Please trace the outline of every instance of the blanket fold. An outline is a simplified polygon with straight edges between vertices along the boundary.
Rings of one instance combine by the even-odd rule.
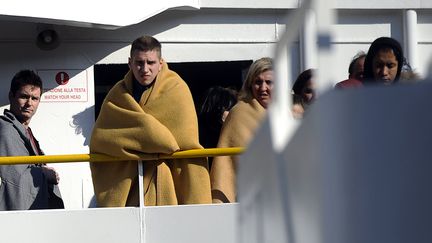
[[[168,69],[168,65],[163,61],[162,68],[153,85],[143,93],[139,103],[135,101],[132,95],[132,89],[133,75],[131,71],[110,90],[103,103],[100,113],[93,130],[90,145],[90,153],[100,153],[116,157],[130,158],[132,160],[138,159],[147,153],[158,153],[171,154],[175,151],[202,148],[198,141],[198,128],[196,114],[191,94],[187,85],[176,73]],[[144,196],[146,205],[167,205],[193,203],[210,203],[211,201],[209,177],[206,158],[197,158],[199,159],[144,161]],[[139,197],[138,192],[137,165],[136,161],[91,163],[92,177],[98,206],[137,206]]]
[[[218,143],[218,147],[222,148],[229,147],[246,147],[252,138],[261,121],[265,114],[265,110],[255,98],[249,101],[239,101],[231,110],[223,125]],[[211,170],[211,183],[213,203],[227,203],[236,201],[236,176],[238,157],[236,156],[221,156],[214,158]]]

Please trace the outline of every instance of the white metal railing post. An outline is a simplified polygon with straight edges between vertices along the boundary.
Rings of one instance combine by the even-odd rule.
[[[335,0],[314,0],[312,7],[316,14],[317,24],[316,26],[317,30],[318,52],[317,50],[318,59],[316,76],[315,78],[317,87],[316,88],[316,93],[318,97],[322,94],[330,89],[332,89],[335,81],[338,70],[337,68],[327,68],[334,61],[332,43],[334,38],[333,30],[333,26],[336,21],[337,17],[333,9],[335,5]]]
[[[404,34],[405,50],[406,56],[411,67],[414,69],[418,68],[417,57],[417,14],[416,10],[405,10],[404,15],[404,24],[403,26],[404,30]]]
[[[145,206],[144,199],[144,186],[143,179],[144,169],[143,160],[138,160],[138,174],[139,194],[139,205],[140,225],[140,242],[143,243],[145,242],[145,235],[146,231],[145,226],[145,214],[144,210]]]
[[[291,91],[292,84],[289,79],[292,75],[290,55],[288,51],[292,44],[297,38],[301,27],[303,25],[307,10],[310,9],[310,1],[303,1],[301,7],[288,16],[285,22],[287,27],[276,45],[274,58],[276,87],[272,103],[268,110],[270,121],[271,136],[275,152],[281,152],[284,148],[286,143],[290,138],[298,125],[299,122],[294,119],[290,111],[292,106]]]
[[[138,160],[138,174],[139,192],[139,207],[142,208],[145,206],[144,201],[144,194],[143,181],[144,167],[143,165],[144,161],[142,160]]]
[[[335,68],[326,68],[334,60],[332,55],[332,43],[333,39],[332,28],[336,18],[332,8],[334,8],[334,0],[304,0],[299,8],[294,13],[289,15],[286,21],[286,30],[278,42],[275,51],[275,73],[276,87],[273,100],[268,112],[273,149],[279,158],[276,159],[278,178],[287,178],[284,159],[282,153],[300,123],[295,120],[291,114],[292,101],[290,89],[292,85],[288,80],[292,72],[290,63],[291,63],[289,52],[290,48],[300,32],[301,27],[305,28],[305,21],[311,21],[311,17],[310,12],[316,14],[316,33],[314,36],[317,41],[314,45],[318,44],[315,54],[311,53],[311,55],[316,55],[317,64],[315,77],[317,89],[316,93],[318,97],[334,86]],[[290,242],[293,236],[290,236],[290,223],[289,193],[286,186],[281,183],[279,194],[281,195],[283,212],[284,216],[287,220],[287,238]],[[301,228],[309,228],[313,233],[308,237],[315,242],[321,242],[321,235],[320,231],[319,220],[315,224],[307,225],[302,225]],[[282,183],[282,179],[278,182]]]
[[[316,16],[313,10],[309,9],[306,12],[305,20],[303,26],[302,25],[299,41],[300,39],[300,58],[301,64],[300,66],[302,71],[312,68],[316,68],[317,47],[316,26]]]
[[[293,119],[290,113],[292,105],[292,101],[289,90],[292,85],[287,79],[291,76],[292,72],[291,67],[291,61],[288,54],[288,49],[297,38],[300,28],[304,28],[306,21],[310,22],[314,15],[310,13],[316,14],[316,19],[320,19],[316,23],[316,37],[318,48],[316,52],[317,58],[317,70],[315,79],[317,80],[317,95],[320,95],[333,86],[336,71],[328,68],[322,68],[332,62],[331,44],[332,40],[332,31],[331,26],[335,21],[335,15],[332,11],[334,4],[334,0],[320,1],[309,1],[305,0],[302,4],[293,14],[289,15],[286,21],[286,29],[282,36],[279,40],[275,50],[275,64],[277,87],[274,93],[274,98],[269,111],[273,144],[276,152],[280,152],[288,141],[298,125],[298,122]]]

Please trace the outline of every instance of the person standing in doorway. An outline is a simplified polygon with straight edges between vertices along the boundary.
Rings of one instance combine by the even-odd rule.
[[[218,143],[218,148],[237,147],[247,147],[261,123],[266,111],[271,104],[274,84],[273,61],[270,57],[263,57],[253,62],[249,69],[242,87],[239,94],[239,99],[236,105],[232,108],[225,121],[222,128]],[[237,181],[238,156],[217,156],[213,161],[211,172],[211,182],[213,203],[231,203],[237,201],[237,193],[236,189]],[[247,164],[242,165],[247,167]]]
[[[114,207],[135,206],[139,205],[137,160],[147,154],[153,154],[152,158],[156,158],[158,153],[169,154],[179,150],[202,149],[198,137],[198,125],[196,112],[191,93],[187,85],[178,74],[170,70],[166,62],[162,58],[160,41],[150,36],[144,36],[136,39],[132,44],[128,64],[130,69],[123,79],[118,82],[108,93],[103,103],[92,133],[90,144],[90,153],[100,153],[119,158],[125,158],[125,161],[117,162],[91,163],[91,170],[98,207]],[[193,158],[191,159],[156,160],[144,161],[144,200],[146,206],[211,203],[210,184],[207,158]]]

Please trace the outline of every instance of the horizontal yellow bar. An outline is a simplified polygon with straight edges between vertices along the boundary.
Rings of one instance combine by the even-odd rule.
[[[161,159],[169,159],[188,158],[209,157],[221,156],[232,155],[238,155],[244,152],[244,148],[240,147],[234,147],[230,148],[215,148],[199,149],[195,149],[182,151],[174,152],[174,153],[170,155],[160,154],[159,157]]]
[[[0,165],[21,164],[53,163],[83,162],[100,162],[109,161],[140,160],[174,159],[185,158],[211,157],[220,156],[238,155],[244,152],[244,148],[240,147],[235,147],[231,148],[219,148],[197,149],[174,152],[173,154],[143,154],[143,157],[131,159],[132,158],[117,158],[106,155],[100,154],[79,154],[57,155],[29,156],[14,156],[0,157]]]

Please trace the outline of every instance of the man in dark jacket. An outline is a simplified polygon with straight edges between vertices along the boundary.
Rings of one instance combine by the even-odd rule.
[[[22,70],[13,77],[9,93],[10,110],[5,110],[3,116],[0,116],[0,156],[20,156],[43,155],[38,142],[33,135],[29,125],[31,119],[36,112],[39,104],[42,92],[42,81],[38,75],[34,72],[29,70]],[[59,179],[58,175],[54,168],[39,164],[26,164],[24,165],[4,165],[0,166],[0,210],[20,210],[35,209],[64,208],[60,193],[57,186]]]

